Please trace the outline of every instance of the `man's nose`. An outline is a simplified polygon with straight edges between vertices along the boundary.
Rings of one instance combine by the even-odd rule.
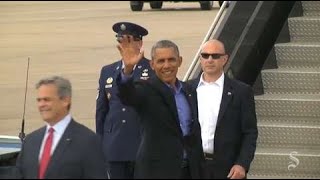
[[[43,100],[39,100],[37,101],[38,107],[41,107],[45,105],[45,101]]]
[[[166,68],[170,67],[170,65],[169,61],[165,61],[164,64],[164,68]]]

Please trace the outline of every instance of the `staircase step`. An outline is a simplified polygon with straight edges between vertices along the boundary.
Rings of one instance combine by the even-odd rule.
[[[320,94],[313,95],[307,94],[265,94],[263,95],[255,96],[255,100],[256,112],[257,116],[270,116],[291,117],[309,117],[320,118]]]
[[[268,124],[277,125],[282,126],[280,125],[286,124],[294,126],[320,126],[320,118],[318,117],[290,117],[272,116],[257,116],[257,120],[259,124]]]
[[[318,1],[302,1],[303,13],[306,16],[320,16],[320,2]]]
[[[308,150],[303,148],[297,149],[289,149],[267,148],[257,148],[256,152],[255,157],[252,163],[249,171],[248,178],[271,178],[278,177],[281,179],[286,178],[290,179],[307,178],[320,178],[320,149]]]
[[[291,42],[287,43],[275,44],[275,50],[277,59],[278,69],[274,69],[264,70],[261,72],[265,94],[263,95],[255,96],[255,101],[259,135],[257,141],[257,149],[247,179],[303,179],[320,178],[320,2],[314,1],[302,1],[304,17],[293,17],[288,19]]]
[[[314,148],[314,149],[318,148],[320,152],[320,126],[304,126],[282,125],[277,125],[265,123],[259,123],[258,128],[259,134],[257,142],[260,148],[264,147],[271,148],[296,148],[303,147],[311,149]]]
[[[306,68],[320,68],[320,59],[319,61],[320,53],[320,43],[308,43],[303,42],[299,43],[280,43],[275,45],[275,49],[277,60],[278,67],[283,68],[295,68],[299,67]]]
[[[288,18],[289,29],[290,33],[291,41],[296,42],[319,42],[320,40],[320,30],[319,32],[320,26],[320,17],[295,17],[291,18]]]
[[[320,68],[281,68],[277,69],[269,69],[261,71],[262,78],[265,92],[268,93],[273,93],[277,94],[286,93],[315,94],[320,93]]]

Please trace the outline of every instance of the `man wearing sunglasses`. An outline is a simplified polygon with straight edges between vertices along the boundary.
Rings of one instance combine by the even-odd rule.
[[[245,178],[248,171],[256,149],[256,141],[258,133],[253,92],[251,87],[237,80],[231,79],[224,74],[224,67],[228,60],[228,56],[225,51],[223,43],[217,40],[208,40],[202,47],[200,60],[203,72],[199,78],[189,81],[197,92],[199,120],[201,127],[201,132],[202,142],[205,159],[205,179],[223,179],[223,178],[238,179]]]
[[[102,139],[104,153],[107,164],[107,170],[110,179],[132,179],[133,177],[136,155],[138,147],[140,143],[141,135],[141,129],[139,121],[139,116],[133,108],[122,104],[117,95],[118,93],[118,88],[115,80],[121,72],[124,66],[123,57],[115,63],[103,67],[101,71],[99,82],[99,93],[97,97],[96,112],[96,132]],[[148,31],[142,26],[129,22],[118,22],[111,27],[116,34],[116,39],[119,43],[117,47],[121,45],[126,37],[131,37],[132,43],[133,46],[140,51],[143,44],[142,38],[148,34]],[[154,74],[153,70],[150,67],[149,60],[143,57],[141,57],[138,64],[134,67],[133,74],[133,80],[146,80]]]

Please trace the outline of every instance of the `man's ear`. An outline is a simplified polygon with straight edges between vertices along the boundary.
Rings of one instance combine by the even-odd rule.
[[[177,67],[180,67],[182,63],[183,59],[182,56],[179,56],[179,66]]]
[[[140,39],[139,44],[140,48],[144,49],[143,48],[143,41],[141,40]]]
[[[224,62],[224,67],[227,63],[229,58],[229,55],[227,53],[224,58],[225,64]]]
[[[229,57],[228,53],[227,55],[226,53],[225,57],[228,62]]]
[[[150,60],[149,64],[150,62],[150,67],[151,67],[153,71],[154,69],[154,60]]]
[[[64,107],[65,106],[66,107],[70,105],[71,103],[71,97],[62,97]]]

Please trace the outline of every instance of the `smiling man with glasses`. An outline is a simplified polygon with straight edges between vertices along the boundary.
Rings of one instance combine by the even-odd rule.
[[[225,51],[223,43],[217,40],[208,40],[202,47],[200,61],[203,72],[199,78],[190,81],[197,93],[199,122],[201,126],[201,133],[202,143],[205,159],[205,179],[223,179],[227,178],[234,179],[238,179],[245,178],[253,159],[256,147],[256,141],[258,133],[253,92],[251,87],[239,81],[228,78],[224,73],[224,67],[228,60],[228,56]]]

